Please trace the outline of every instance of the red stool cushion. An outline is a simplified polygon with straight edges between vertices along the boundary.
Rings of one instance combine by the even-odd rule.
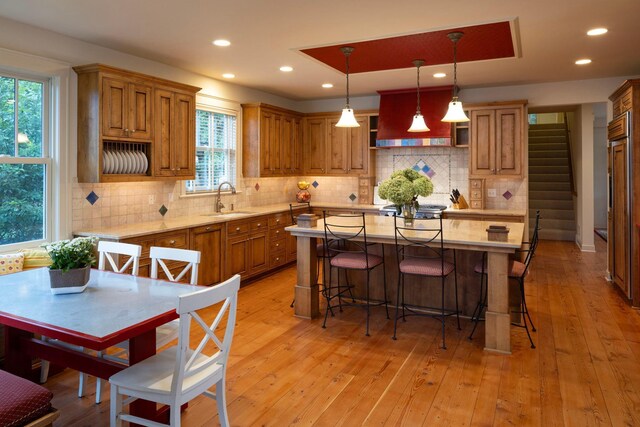
[[[340,253],[331,259],[331,265],[338,268],[355,269],[363,269],[372,268],[382,263],[383,261],[382,257],[376,255],[368,254],[368,260],[364,253]]]
[[[444,261],[444,269],[441,259],[435,259],[413,258],[409,258],[402,261],[399,266],[401,272],[407,274],[411,274],[429,276],[445,276],[451,273],[454,269],[454,264]]]
[[[7,427],[20,426],[43,416],[52,410],[51,401],[53,395],[50,391],[43,387],[27,380],[1,370],[0,371],[0,426]]]

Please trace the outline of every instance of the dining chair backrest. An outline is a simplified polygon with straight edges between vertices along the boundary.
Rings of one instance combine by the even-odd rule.
[[[443,237],[442,218],[414,218],[412,226],[404,226],[404,218],[398,215],[394,215],[395,240],[398,263],[407,258],[441,259],[444,271],[444,248]]]
[[[200,251],[161,247],[150,247],[151,269],[151,278],[158,279],[158,267],[160,267],[169,281],[176,282],[180,281],[190,270],[191,272],[189,284],[196,285],[198,280],[198,268],[200,261],[201,255]],[[174,276],[168,267],[165,261],[175,261],[188,263],[184,267],[178,274]]]
[[[179,314],[178,356],[176,362],[171,388],[172,393],[177,393],[183,390],[183,383],[187,380],[195,384],[200,384],[208,378],[208,373],[219,374],[219,365],[224,373],[226,367],[235,327],[237,306],[237,297],[240,284],[240,276],[236,274],[225,282],[178,297],[176,312]],[[223,302],[212,324],[208,325],[196,311],[211,306]],[[190,347],[191,327],[192,323],[200,327],[199,332],[204,332],[204,336],[195,349]],[[209,343],[214,344],[215,352],[211,355],[207,355],[202,352]],[[216,333],[217,330],[224,330],[222,341]],[[222,322],[226,314],[226,321]]]
[[[367,239],[364,213],[352,214],[331,214],[324,210],[323,213],[325,237],[324,241],[325,249],[325,253],[333,257],[341,253],[364,253],[368,258],[367,243]]]
[[[129,267],[131,267],[131,274],[135,276],[139,274],[139,264],[142,248],[140,245],[131,244],[119,242],[103,241],[99,241],[98,245],[99,259],[98,269],[103,270],[107,269],[107,261],[114,272],[122,273],[126,272]],[[119,268],[116,261],[112,255],[129,256],[129,259]]]
[[[292,224],[295,225],[297,224],[297,216],[301,213],[312,213],[312,210],[309,202],[304,202],[302,203],[290,204],[290,215]]]

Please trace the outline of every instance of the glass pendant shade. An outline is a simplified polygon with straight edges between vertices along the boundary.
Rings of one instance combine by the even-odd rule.
[[[410,128],[409,127],[408,132],[425,132],[430,131],[425,122],[424,118],[422,114],[417,114],[413,116],[413,121]]]
[[[452,32],[446,35],[453,43],[454,47],[453,54],[454,76],[453,93],[452,101],[449,104],[447,113],[441,121],[454,123],[461,122],[468,122],[469,120],[463,110],[462,102],[458,100],[457,93],[458,88],[457,85],[457,44],[464,34],[461,32]]]
[[[349,58],[354,49],[353,47],[345,46],[340,49],[345,56],[346,66],[346,103],[345,107],[342,111],[340,119],[335,126],[338,127],[344,127],[348,128],[353,127],[360,127],[360,125],[357,121],[354,115],[353,109],[349,106]]]
[[[470,120],[465,114],[463,110],[462,102],[458,101],[456,96],[449,104],[448,110],[445,116],[441,121],[444,122],[467,122]]]
[[[334,126],[339,127],[360,127],[360,125],[357,121],[354,115],[353,109],[352,109],[347,106],[343,109],[339,122]]]

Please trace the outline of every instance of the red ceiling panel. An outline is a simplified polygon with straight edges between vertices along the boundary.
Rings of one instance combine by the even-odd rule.
[[[449,64],[453,62],[453,44],[446,35],[454,31],[460,31],[464,33],[464,37],[458,42],[458,62],[464,62],[514,57],[515,53],[509,21],[465,27],[359,42],[305,49],[300,51],[342,72],[345,73],[345,58],[339,47],[352,45],[355,49],[350,58],[350,73],[357,73],[386,70],[409,68],[413,67],[412,60],[417,59],[425,59],[425,66],[444,64]]]

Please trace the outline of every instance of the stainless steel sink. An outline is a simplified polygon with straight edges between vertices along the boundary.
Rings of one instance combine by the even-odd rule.
[[[225,212],[217,212],[206,214],[201,215],[204,216],[221,216],[225,217],[238,216],[242,216],[246,215],[253,214],[253,212],[247,211],[227,211]]]

